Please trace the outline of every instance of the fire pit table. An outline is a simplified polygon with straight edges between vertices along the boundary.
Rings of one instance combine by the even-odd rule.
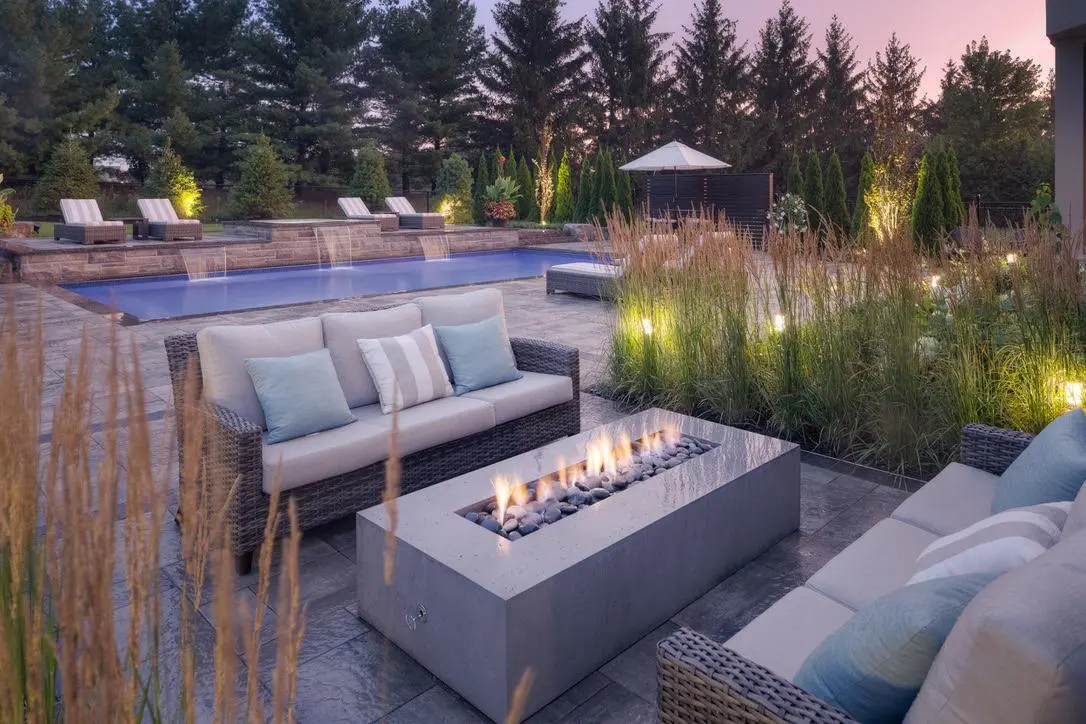
[[[649,410],[399,498],[396,502],[392,586],[385,585],[385,555],[390,524],[387,508],[380,505],[357,513],[358,606],[360,615],[493,720],[502,722],[511,706],[515,690],[527,671],[531,683],[520,715],[529,716],[797,528],[800,520],[800,451],[792,443],[660,410]]]

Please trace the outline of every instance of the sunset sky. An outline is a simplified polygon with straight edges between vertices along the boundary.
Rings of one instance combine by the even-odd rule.
[[[825,29],[834,13],[838,14],[859,45],[858,57],[864,62],[885,45],[890,33],[895,31],[927,68],[922,89],[929,95],[937,95],[942,67],[950,57],[959,57],[967,42],[986,34],[994,49],[1008,49],[1016,55],[1033,58],[1047,70],[1053,63],[1054,53],[1045,35],[1045,0],[868,0],[793,0],[793,7],[810,22],[816,45],[821,45]],[[740,38],[753,47],[761,26],[779,7],[778,0],[722,0],[727,16],[737,21]],[[658,29],[679,33],[683,24],[688,24],[694,0],[661,0]],[[566,0],[566,13],[568,17],[591,16],[598,0]],[[491,12],[496,0],[477,0],[481,22],[492,32]]]

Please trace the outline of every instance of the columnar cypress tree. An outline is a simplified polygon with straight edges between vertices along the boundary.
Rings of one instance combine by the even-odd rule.
[[[825,211],[825,191],[821,163],[818,153],[812,149],[808,156],[804,180],[804,191],[803,196],[808,208],[811,228],[818,231],[821,225],[821,218]]]
[[[55,213],[59,212],[59,200],[65,198],[85,199],[98,197],[99,189],[98,175],[87,152],[81,143],[70,137],[56,146],[47,163],[35,189],[34,207],[40,212]]]
[[[937,253],[945,225],[943,191],[939,181],[936,155],[928,151],[922,156],[918,172],[916,193],[913,203],[911,215],[911,225],[915,240],[921,250],[930,253]]]
[[[532,220],[533,216],[533,210],[535,206],[534,195],[534,185],[531,172],[528,166],[525,156],[522,156],[517,166],[516,173],[516,180],[520,188],[520,196],[517,202],[518,216],[521,220]]]
[[[230,210],[236,217],[247,219],[289,217],[293,215],[293,195],[288,187],[289,177],[287,167],[275,151],[267,137],[262,134],[244,153],[240,179],[232,190],[230,198]]]
[[[620,171],[616,171],[617,175],[617,192],[618,204],[628,219],[633,217],[633,192],[631,176],[628,172]]]
[[[475,223],[481,225],[486,224],[485,211],[485,189],[490,183],[490,166],[487,160],[487,155],[484,150],[479,155],[475,172],[472,203],[472,215]]]
[[[857,238],[861,238],[869,234],[869,212],[865,197],[868,190],[874,182],[875,164],[872,154],[868,151],[862,158],[857,189],[857,194],[852,219],[852,235]]]
[[[837,234],[847,234],[850,227],[850,221],[847,204],[845,180],[841,163],[838,155],[835,150],[830,157],[825,189],[825,212],[827,221],[832,225],[833,231]]]
[[[502,176],[503,164],[505,157],[501,150],[500,146],[496,146],[493,153],[490,156],[490,164],[488,176],[491,182],[495,181]]]
[[[944,200],[944,220],[947,230],[951,231],[959,227],[965,222],[967,213],[961,194],[961,183],[956,156],[952,147],[948,146],[938,156],[939,177],[943,192]]]
[[[518,173],[518,164],[515,149],[511,146],[510,149],[507,160],[503,167],[503,175],[517,181]],[[525,189],[521,189],[522,193]]]
[[[617,199],[617,191],[614,166],[610,152],[603,149],[598,155],[598,160],[600,172],[599,180],[597,213],[602,219],[613,212]]]
[[[787,193],[798,195],[802,197],[804,192],[804,179],[798,154],[793,154],[792,160],[789,168],[787,182]]]
[[[372,139],[367,139],[357,153],[355,161],[355,170],[349,188],[350,193],[362,198],[366,203],[371,212],[377,212],[384,203],[384,199],[392,195],[384,157]]]
[[[572,182],[568,153],[564,152],[558,168],[557,175],[555,206],[553,217],[554,221],[560,223],[565,223],[573,220],[576,212],[573,193]]]
[[[580,223],[586,223],[590,221],[592,198],[593,193],[592,188],[591,161],[587,156],[581,160],[580,164],[575,213],[576,221]]]

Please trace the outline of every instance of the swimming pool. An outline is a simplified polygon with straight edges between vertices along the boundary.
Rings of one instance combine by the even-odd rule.
[[[282,267],[232,272],[199,280],[191,280],[185,275],[63,284],[62,288],[126,314],[139,322],[284,305],[432,289],[452,286],[539,277],[552,265],[588,259],[588,254],[579,252],[524,249],[503,251],[456,254],[446,259],[427,260],[422,257],[358,262],[347,265]]]

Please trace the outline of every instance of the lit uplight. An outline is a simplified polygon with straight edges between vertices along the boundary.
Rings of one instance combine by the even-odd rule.
[[[653,335],[653,326],[651,322],[648,318],[641,318],[641,328],[645,335]]]
[[[1075,408],[1082,407],[1084,399],[1084,385],[1080,382],[1075,382],[1067,381],[1063,383],[1063,390],[1064,400],[1069,408]]]
[[[1006,263],[1009,265],[1015,265],[1018,261],[1018,254],[1011,252],[1006,255]]]
[[[929,283],[932,290],[936,290],[940,287],[941,279],[941,275],[933,275],[931,278]]]
[[[780,333],[784,331],[787,325],[785,315],[778,313],[773,316],[772,324],[775,332]]]

